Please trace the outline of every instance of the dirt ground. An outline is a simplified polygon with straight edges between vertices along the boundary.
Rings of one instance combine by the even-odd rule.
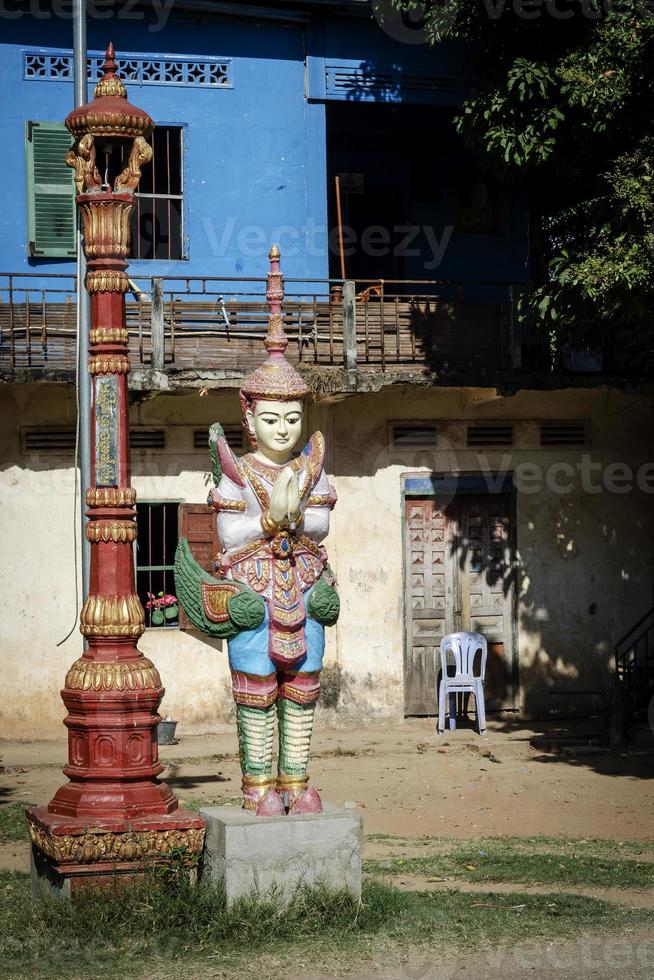
[[[654,839],[654,754],[650,748],[633,746],[613,751],[602,745],[602,724],[591,721],[536,725],[491,721],[487,734],[480,737],[471,726],[437,736],[434,719],[410,719],[398,722],[375,723],[357,728],[329,729],[317,723],[312,752],[311,777],[326,801],[363,808],[365,833],[407,836],[440,835],[458,838],[506,835],[528,836],[561,834],[575,838]],[[235,731],[220,734],[180,737],[178,745],[160,748],[160,759],[167,766],[163,776],[181,800],[233,801],[239,796],[240,782]],[[66,757],[65,741],[46,742],[0,742],[0,803],[46,803],[64,780],[60,771]],[[0,861],[5,867],[12,863],[5,844]]]
[[[648,930],[624,936],[587,937],[567,942],[543,942],[498,949],[486,953],[455,956],[439,954],[427,955],[419,949],[384,969],[350,974],[350,980],[451,980],[477,977],[526,980],[567,980],[574,976],[576,980],[614,980],[618,976],[636,980],[651,980],[654,939]],[[315,974],[310,976],[305,973],[302,980],[331,980],[332,974]]]
[[[605,746],[605,727],[600,720],[537,725],[491,720],[487,734],[480,738],[471,726],[437,736],[434,719],[413,719],[337,729],[324,727],[318,719],[312,752],[311,777],[326,801],[362,809],[366,834],[365,857],[380,858],[397,846],[382,835],[416,838],[427,836],[467,839],[485,836],[565,836],[579,839],[606,838],[618,841],[654,839],[654,752],[649,741],[613,750]],[[555,980],[575,974],[580,980],[610,980],[619,973],[640,980],[650,976],[654,937],[648,930],[624,936],[603,935],[564,943],[513,944],[485,954],[447,954],[410,949],[399,963],[353,974],[353,980],[395,980],[397,976],[434,980],[467,976],[506,976]],[[240,779],[235,731],[218,734],[180,737],[178,745],[160,748],[164,775],[181,801],[238,802]],[[0,742],[0,804],[47,802],[64,780],[60,769],[67,759],[64,739],[53,742]],[[417,876],[393,876],[390,883],[402,889],[436,890],[455,889],[486,896],[518,890],[525,894],[551,893],[558,889],[545,885],[481,884]],[[596,896],[640,909],[654,908],[652,890],[576,887],[564,891]],[[0,843],[0,868],[28,870],[29,851],[26,843]],[[403,856],[421,848],[421,844],[404,842]]]

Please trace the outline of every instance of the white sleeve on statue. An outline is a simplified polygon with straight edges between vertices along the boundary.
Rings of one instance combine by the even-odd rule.
[[[308,505],[304,512],[304,524],[302,530],[305,534],[318,544],[325,539],[329,531],[330,516],[331,508],[327,506],[320,506]],[[329,495],[332,489],[326,474],[323,468],[312,491],[312,495]]]
[[[240,501],[245,502],[245,511],[219,510],[217,516],[219,537],[223,548],[229,551],[233,549],[242,547],[265,536],[261,524],[261,512],[257,501],[253,504],[246,492],[227,476],[223,475],[217,489],[212,491],[212,496],[217,499]]]

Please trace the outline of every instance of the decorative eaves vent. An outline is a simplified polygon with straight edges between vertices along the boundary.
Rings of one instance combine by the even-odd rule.
[[[540,447],[585,447],[588,442],[588,428],[586,422],[570,422],[553,421],[549,422],[542,422],[540,426]]]
[[[448,101],[458,92],[458,82],[455,76],[433,73],[408,73],[394,68],[384,69],[376,68],[370,69],[336,65],[326,65],[326,91],[328,98],[397,102],[430,103]]]
[[[475,424],[467,426],[467,448],[502,447],[511,447],[513,444],[513,426],[510,424]]]
[[[232,88],[231,59],[213,57],[200,59],[174,56],[159,57],[131,54],[116,59],[119,75],[123,81],[143,85],[194,86],[218,88]],[[23,77],[30,80],[73,81],[73,56],[71,51],[25,51],[23,55]],[[105,56],[98,52],[87,60],[90,81],[98,81],[102,74],[101,67]]]
[[[227,442],[233,451],[238,452],[245,450],[245,435],[241,423],[223,424],[223,429]],[[196,428],[193,433],[194,449],[208,451],[208,427],[206,428]]]
[[[166,437],[165,429],[161,428],[144,428],[130,428],[130,445],[132,449],[138,450],[165,449]]]
[[[392,423],[391,428],[390,446],[395,449],[435,449],[437,445],[437,428],[435,424]]]
[[[21,428],[21,454],[39,453],[43,452],[58,453],[67,455],[73,452],[75,447],[75,427],[38,426]]]

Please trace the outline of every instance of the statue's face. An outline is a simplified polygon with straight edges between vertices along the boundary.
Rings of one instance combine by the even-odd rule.
[[[303,404],[299,401],[284,402],[263,400],[255,403],[254,411],[247,411],[248,424],[256,436],[258,450],[274,462],[279,463],[287,462],[301,435],[303,412]]]

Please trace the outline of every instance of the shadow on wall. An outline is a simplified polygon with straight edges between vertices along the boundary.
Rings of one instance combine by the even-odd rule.
[[[586,495],[574,499],[558,498],[548,501],[551,514],[537,510],[535,519],[519,525],[519,630],[524,639],[520,660],[523,706],[526,714],[539,715],[538,706],[551,705],[546,715],[597,714],[598,710],[607,710],[614,671],[614,645],[651,602],[650,557],[642,549],[651,532],[644,501],[630,513],[623,499],[606,493],[592,509]]]
[[[498,565],[485,568],[486,583],[495,587],[500,580],[505,596],[514,586],[517,600],[520,706],[526,716],[555,719],[577,715],[588,716],[607,711],[614,668],[614,645],[652,604],[651,565],[651,509],[645,494],[634,486],[628,495],[586,491],[576,483],[573,494],[554,493],[544,481],[538,492],[517,492],[517,550],[509,567]],[[450,473],[482,471],[481,466],[471,467],[472,453],[453,451],[395,451],[389,446],[388,411],[375,422],[373,415],[357,439],[338,447],[334,469],[336,476],[347,479],[340,496],[350,495],[348,510],[357,511],[356,496],[367,497],[365,505],[378,534],[403,520],[399,473],[431,470],[434,477]],[[460,538],[453,540],[451,553],[461,573],[467,567],[470,545]],[[558,457],[548,451],[547,463],[576,467],[582,459],[567,449]],[[337,432],[349,424],[337,409]],[[405,415],[399,398],[396,403],[399,417]],[[526,458],[517,453],[508,457],[512,461]],[[371,514],[377,508],[378,520]]]
[[[518,548],[509,567],[488,566],[484,576],[489,587],[501,583],[505,595],[515,586],[518,605],[520,710],[528,717],[553,719],[607,713],[614,669],[614,648],[617,638],[626,632],[648,603],[648,563],[643,561],[642,542],[648,540],[650,530],[647,518],[625,520],[624,509],[611,495],[604,495],[603,505],[592,512],[584,498],[556,498],[545,491],[533,509],[533,520],[518,519]],[[454,535],[450,550],[462,574],[467,569],[471,542]],[[518,514],[524,509],[518,500]]]
[[[654,776],[654,757],[651,752],[630,751],[629,743],[616,750],[609,748],[608,699],[614,668],[612,633],[627,630],[616,601],[618,590],[627,590],[632,579],[640,580],[642,594],[648,586],[647,574],[643,577],[639,543],[648,538],[649,528],[645,519],[631,522],[632,544],[626,548],[617,527],[602,522],[594,543],[597,558],[583,563],[584,588],[575,588],[570,581],[570,573],[561,570],[574,559],[583,560],[582,535],[589,536],[581,515],[589,518],[579,501],[559,502],[556,520],[545,522],[547,537],[544,541],[531,521],[522,527],[522,551],[509,569],[489,568],[486,572],[487,585],[501,584],[505,595],[515,582],[520,604],[519,628],[522,639],[519,672],[522,714],[531,719],[543,719],[527,723],[505,715],[496,715],[494,729],[511,735],[512,741],[519,740],[521,729],[535,751],[530,760],[536,764],[566,765],[608,776],[650,779]],[[454,538],[451,551],[461,571],[465,570],[470,543]],[[537,578],[530,570],[545,548],[549,556]],[[617,549],[618,562],[611,560],[610,550]],[[600,598],[589,601],[590,594]]]

